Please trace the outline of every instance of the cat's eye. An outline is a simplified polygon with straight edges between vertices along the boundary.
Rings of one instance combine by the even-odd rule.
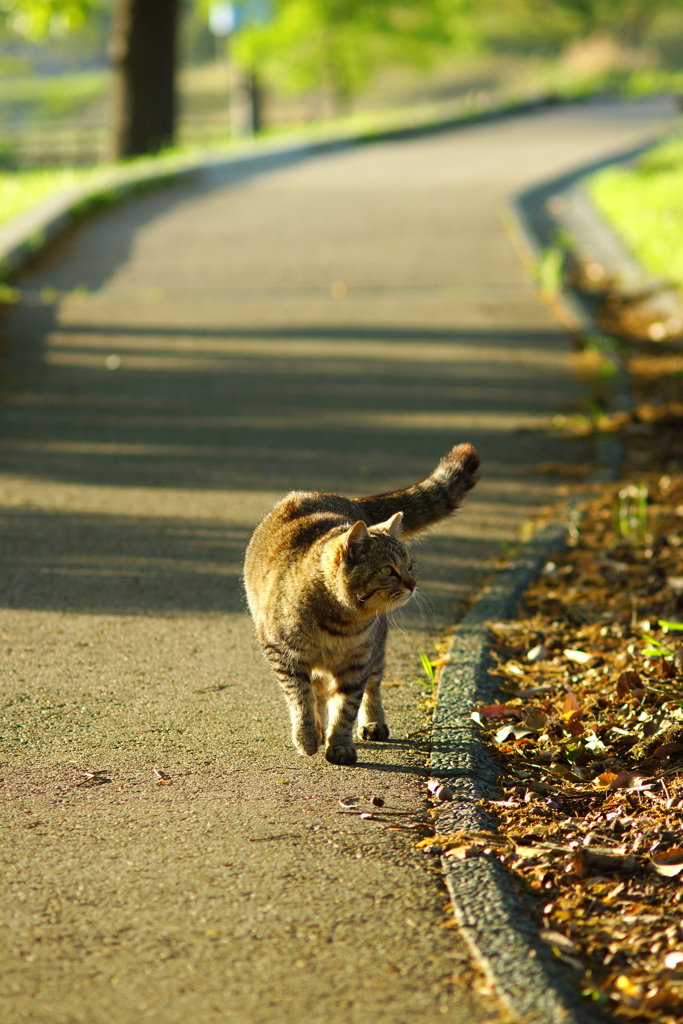
[[[391,567],[389,566],[385,566],[381,568],[381,570],[382,574],[386,576],[391,576],[393,571]]]

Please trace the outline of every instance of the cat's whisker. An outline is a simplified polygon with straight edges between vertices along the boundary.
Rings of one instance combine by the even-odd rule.
[[[422,622],[422,626],[425,631],[436,630],[436,615],[434,603],[430,596],[422,592],[416,591],[414,596],[417,606],[420,610]]]
[[[400,626],[396,620],[396,616],[401,609],[399,608],[394,608],[387,613],[387,619],[391,626],[400,632],[404,635],[407,635],[404,629]]]

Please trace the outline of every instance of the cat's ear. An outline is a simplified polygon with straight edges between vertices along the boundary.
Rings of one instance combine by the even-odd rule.
[[[386,531],[391,535],[399,539],[403,531],[402,523],[403,519],[403,513],[399,511],[392,516],[385,522],[377,524],[378,527]]]
[[[370,540],[370,536],[366,524],[362,521],[357,521],[354,525],[346,534],[344,538],[344,546],[346,551],[352,559],[357,558]]]

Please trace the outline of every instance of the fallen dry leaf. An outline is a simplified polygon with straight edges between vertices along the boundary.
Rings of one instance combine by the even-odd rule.
[[[484,718],[500,718],[511,717],[521,719],[522,715],[519,709],[515,707],[509,707],[504,704],[496,704],[472,709]]]
[[[566,936],[560,932],[552,930],[541,930],[540,937],[549,944],[554,945],[566,952],[573,953],[577,952],[577,946]]]
[[[566,649],[562,652],[567,659],[580,665],[585,665],[593,659],[593,655],[584,651],[572,649]]]
[[[683,751],[683,743],[677,742],[669,742],[671,743],[660,744],[652,753],[652,757],[663,758]]]
[[[641,679],[639,674],[634,671],[626,671],[621,673],[617,681],[616,686],[617,697],[621,699],[625,696],[632,690],[641,688]]]
[[[529,662],[537,662],[542,660],[547,657],[547,650],[544,644],[540,643],[528,651],[526,657]]]
[[[570,690],[566,696],[563,705],[562,714],[569,714],[573,712],[577,712],[581,710],[581,706],[575,693]]]
[[[676,990],[666,986],[656,987],[647,992],[644,999],[644,1005],[648,1010],[653,1011],[669,1007],[677,1007],[683,1000],[683,993],[680,989]]]
[[[636,866],[636,858],[626,854],[625,849],[593,848],[587,847],[580,851],[580,856],[585,866],[603,871],[611,871],[620,870],[633,871]]]
[[[480,855],[483,851],[483,847],[479,845],[465,845],[461,846],[453,847],[444,852],[446,857],[461,860]]]
[[[618,778],[618,775],[608,772],[598,775],[594,782],[595,787],[599,789],[605,789],[612,786]]]
[[[683,849],[679,848],[673,848],[661,854],[651,856],[651,862],[654,869],[658,874],[664,877],[675,877],[683,871]]]
[[[609,789],[614,790],[630,787],[636,779],[636,786],[641,777],[635,773],[627,771],[621,771],[609,785]]]
[[[543,730],[549,721],[548,716],[538,709],[532,709],[526,716],[524,719],[524,725],[527,729],[538,732]]]
[[[515,697],[524,699],[541,695],[551,693],[554,688],[550,685],[539,685],[541,686],[530,687],[515,691]]]

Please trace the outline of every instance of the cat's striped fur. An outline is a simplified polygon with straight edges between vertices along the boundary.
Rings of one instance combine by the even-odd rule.
[[[294,744],[301,754],[313,755],[325,741],[325,757],[333,764],[355,764],[353,729],[357,716],[362,739],[387,740],[389,733],[383,713],[380,692],[387,628],[386,613],[408,601],[416,588],[416,567],[400,536],[410,537],[431,527],[457,509],[466,493],[475,485],[479,459],[471,444],[455,446],[427,478],[401,491],[357,499],[316,492],[292,492],[279,502],[256,529],[247,551],[244,576],[248,603],[264,654],[272,666],[289,704]]]

